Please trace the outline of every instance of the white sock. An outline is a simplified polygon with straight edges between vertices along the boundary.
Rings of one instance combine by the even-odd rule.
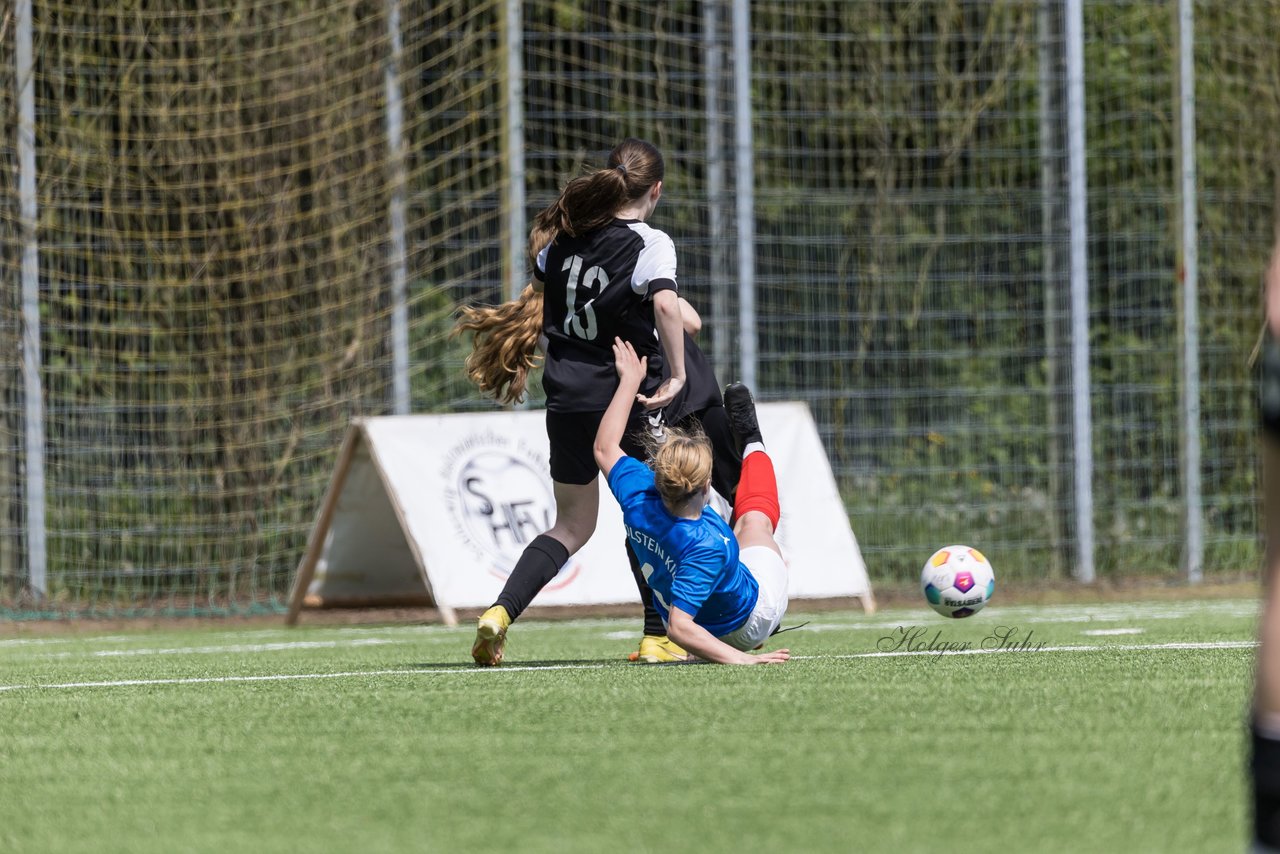
[[[763,442],[751,442],[744,447],[743,454],[743,460],[752,453],[759,451],[759,452],[763,452],[766,450]]]

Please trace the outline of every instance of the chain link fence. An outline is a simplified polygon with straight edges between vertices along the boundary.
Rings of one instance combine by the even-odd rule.
[[[1080,563],[1080,476],[1088,478],[1097,577],[1181,578],[1187,561],[1189,510],[1202,520],[1205,576],[1250,572],[1260,559],[1249,356],[1257,335],[1259,278],[1273,239],[1280,90],[1280,0],[1193,5],[1197,251],[1196,386],[1187,385],[1183,263],[1178,10],[1175,3],[1089,0],[1081,5],[1083,182],[1071,182],[1068,5],[1038,0],[587,2],[476,0],[234,4],[220,0],[88,4],[33,1],[26,21],[19,3],[0,22],[0,172],[0,383],[0,597],[5,613],[206,613],[280,608],[347,422],[355,415],[490,408],[462,380],[465,343],[448,335],[459,303],[502,300],[521,275],[509,236],[578,169],[597,164],[620,137],[645,136],[667,154],[666,195],[652,222],[676,240],[682,289],[707,319],[703,342],[724,382],[753,374],[761,399],[804,399],[815,414],[874,583],[908,582],[937,545],[964,540],[984,548],[1005,580],[1067,578]],[[1071,200],[1085,200],[1087,312],[1073,308]],[[1198,401],[1199,495],[1187,495],[1185,394]],[[1085,388],[1091,431],[1081,437],[1076,392]],[[38,335],[38,363],[21,355],[24,329]],[[1088,385],[1071,361],[1087,343]]]

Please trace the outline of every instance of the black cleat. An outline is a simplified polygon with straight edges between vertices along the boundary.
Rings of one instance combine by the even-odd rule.
[[[726,388],[723,395],[725,408],[737,446],[740,455],[745,446],[753,442],[763,442],[753,398],[749,389],[741,383],[733,383]]]

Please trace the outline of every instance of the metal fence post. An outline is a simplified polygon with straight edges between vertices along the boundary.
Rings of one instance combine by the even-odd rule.
[[[29,587],[37,599],[44,599],[48,592],[45,490],[45,434],[40,344],[41,336],[37,218],[33,38],[32,0],[18,0],[16,7],[16,83],[19,106],[18,134],[19,189],[22,248],[21,270],[23,331],[22,336],[22,365],[25,399],[25,460],[26,526]]]
[[[720,40],[720,0],[705,0],[703,5],[704,77],[707,129],[706,140],[709,259],[712,353],[713,364],[719,375],[728,369],[730,358],[730,336],[728,278],[725,274],[724,254],[725,216],[724,208],[725,162],[722,147],[722,122],[720,92],[724,53]]]
[[[1182,343],[1183,347],[1181,403],[1183,426],[1183,489],[1186,515],[1185,566],[1188,582],[1201,582],[1203,574],[1204,542],[1201,484],[1199,340],[1198,333],[1198,264],[1194,44],[1193,0],[1178,0],[1179,60],[1178,64],[1179,96],[1181,228],[1180,237],[1182,260]]]
[[[410,410],[409,357],[406,222],[406,177],[403,138],[403,106],[398,76],[402,49],[399,0],[387,0],[388,35],[390,42],[390,53],[386,61],[385,80],[387,103],[387,138],[392,186],[389,207],[389,219],[391,250],[391,266],[393,410],[396,415],[408,414]]]
[[[509,299],[517,299],[526,285],[525,259],[527,234],[526,215],[526,167],[524,147],[524,129],[523,0],[506,0],[506,48],[507,66],[506,111],[507,133],[506,144],[507,194],[506,205],[507,221],[506,228],[508,241],[507,292]]]
[[[1084,100],[1083,0],[1066,0],[1067,108],[1069,199],[1070,263],[1072,339],[1072,370],[1076,513],[1078,553],[1076,575],[1081,582],[1089,583],[1095,580],[1092,476],[1093,466],[1091,412],[1091,391],[1089,373],[1089,324],[1087,190]]]
[[[754,243],[755,238],[753,137],[751,95],[751,76],[750,15],[749,0],[733,0],[733,39],[735,106],[735,184],[737,205],[740,349],[740,380],[754,390],[757,386],[758,346],[755,301],[755,266]]]

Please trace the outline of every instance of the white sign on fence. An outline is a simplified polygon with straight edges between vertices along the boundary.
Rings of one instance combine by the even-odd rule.
[[[289,622],[294,622],[302,605],[423,603],[436,606],[447,623],[456,623],[454,609],[492,605],[525,545],[554,522],[555,507],[548,467],[544,412],[530,410],[498,413],[394,416],[358,419],[350,427],[291,592]],[[778,476],[782,519],[776,536],[789,565],[791,598],[860,597],[867,608],[874,607],[867,573],[811,415],[803,403],[759,404],[760,424]],[[625,539],[620,510],[600,479],[601,499],[596,533],[534,601],[534,605],[591,605],[639,602],[625,553]]]

